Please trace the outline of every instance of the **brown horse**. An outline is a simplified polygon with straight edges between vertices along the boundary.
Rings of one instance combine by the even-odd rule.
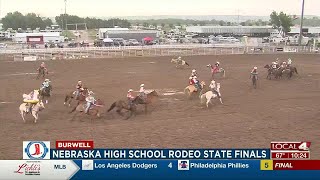
[[[48,76],[48,70],[45,68],[39,68],[37,69],[38,73],[37,78],[38,79],[41,77],[44,79],[47,74]]]
[[[88,114],[94,116],[101,117],[101,114],[102,110],[101,110],[105,105],[103,101],[99,99],[98,98],[95,102],[95,104],[91,105],[90,109],[89,110]],[[86,108],[86,104],[83,100],[83,102],[79,102],[76,107],[74,107],[70,113],[74,113],[72,112],[76,111],[81,113],[85,113],[84,112]],[[79,113],[75,113],[75,114],[72,119],[74,119],[74,117]]]
[[[149,93],[145,95],[147,96],[145,98],[143,97],[137,96],[138,100],[137,98],[137,103],[140,104],[144,104],[145,106],[145,114],[147,114],[147,108],[148,104],[151,104],[156,101],[159,96],[157,92],[154,90]]]
[[[156,99],[158,97],[158,93],[154,90],[153,91],[147,94],[145,98],[138,96],[133,100],[131,105],[129,105],[129,102],[124,100],[119,100],[113,103],[108,110],[108,112],[109,112],[115,108],[117,108],[116,112],[120,115],[123,116],[122,112],[122,109],[126,109],[126,110],[130,111],[130,115],[125,119],[129,119],[132,115],[136,115],[137,107],[138,104],[144,104],[145,106],[145,113],[147,113],[147,106],[148,104],[152,104]]]
[[[188,86],[184,89],[184,93],[187,94],[189,99],[191,98],[193,94],[198,93],[199,95],[200,91],[194,86],[196,85],[190,85]],[[204,81],[201,81],[200,86],[201,84],[201,89],[204,89],[205,83]]]
[[[77,97],[76,96],[76,91],[71,92],[69,93],[65,96],[64,105],[67,105],[67,103],[70,108],[71,104],[71,103],[73,99],[76,100],[78,100],[80,102],[84,102],[89,92],[88,88],[83,88],[83,90],[80,90],[80,91]]]

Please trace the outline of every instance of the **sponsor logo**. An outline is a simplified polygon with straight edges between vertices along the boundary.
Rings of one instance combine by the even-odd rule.
[[[40,170],[41,164],[40,166],[40,161],[26,161],[25,163],[18,165],[17,170],[16,168],[16,172],[15,170],[14,173],[28,175],[40,175]]]
[[[23,155],[23,159],[50,159],[50,142],[48,141],[24,141],[23,144],[23,148],[24,152]]]

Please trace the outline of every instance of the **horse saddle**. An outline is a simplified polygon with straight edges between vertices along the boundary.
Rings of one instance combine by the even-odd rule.
[[[92,103],[89,109],[90,110],[92,110],[93,109],[95,105],[93,104]],[[85,109],[87,108],[87,105],[84,105]]]

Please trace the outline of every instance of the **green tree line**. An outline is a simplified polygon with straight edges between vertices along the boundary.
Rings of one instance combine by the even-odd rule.
[[[83,18],[78,16],[72,15],[65,15],[61,14],[61,15],[55,17],[56,23],[62,27],[66,28],[66,23],[70,24],[79,23],[86,23],[88,29],[94,29],[106,27],[112,27],[117,26],[125,28],[128,28],[132,25],[142,25],[148,28],[150,25],[157,26],[168,27],[173,28],[174,26],[189,25],[212,25],[231,26],[238,25],[237,23],[224,21],[212,20],[208,20],[176,19],[161,19],[139,20],[128,20],[116,18],[112,19],[108,19],[90,18],[89,17]],[[45,17],[41,17],[34,13],[29,13],[25,15],[17,11],[9,13],[3,18],[1,20],[4,29],[12,28],[16,30],[19,28],[25,29],[29,28],[34,29],[39,28],[43,29],[48,26],[52,25],[53,23],[51,19]],[[289,16],[282,12],[278,13],[273,11],[270,16],[270,20],[269,22],[261,20],[248,20],[239,24],[245,26],[259,26],[272,25],[276,28],[280,28],[280,21],[286,33],[287,32],[290,31],[290,25],[299,24],[301,19],[293,19]],[[304,26],[320,26],[320,18],[315,17],[309,19],[305,18],[304,22]]]
[[[85,17],[87,18],[82,18],[78,16],[72,15],[66,15],[62,14],[60,15],[55,17],[56,23],[61,27],[66,27],[66,24],[85,23],[86,23],[88,29],[105,28],[110,28],[116,26],[118,26],[124,28],[128,28],[132,25],[131,24],[128,20],[116,18],[112,19],[105,20],[103,19],[93,18]]]
[[[53,24],[52,20],[48,18],[41,17],[38,15],[34,13],[29,13],[25,15],[21,14],[22,13],[15,11],[17,12],[9,13],[5,16],[5,17],[1,19],[2,25],[3,23],[3,28],[6,29],[11,28],[16,30],[19,28],[25,29],[29,28],[34,29],[39,28],[43,29],[47,26],[49,26]]]

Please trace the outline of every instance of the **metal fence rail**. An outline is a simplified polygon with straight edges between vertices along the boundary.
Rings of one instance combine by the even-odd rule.
[[[200,45],[194,44],[196,45],[168,45],[146,46],[136,46],[114,47],[99,47],[77,48],[69,48],[35,49],[13,50],[6,50],[0,51],[3,54],[12,54],[15,61],[25,61],[44,60],[67,59],[99,58],[111,58],[134,57],[142,57],[171,56],[183,56],[206,55],[251,54],[263,54],[286,53],[316,53],[312,47],[294,47],[290,46],[284,47],[275,47],[271,46],[263,47],[252,47],[236,45],[232,44],[226,45],[209,45],[211,44]]]

